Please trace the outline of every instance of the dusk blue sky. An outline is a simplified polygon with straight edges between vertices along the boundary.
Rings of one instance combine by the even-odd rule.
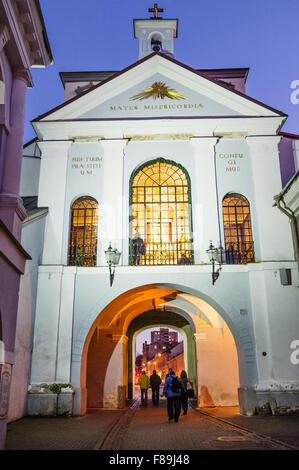
[[[291,87],[292,82],[299,79],[299,30],[298,26],[299,8],[299,0],[212,0],[163,0],[157,5],[164,8],[164,13],[159,14],[165,18],[179,18],[178,38],[174,42],[175,59],[197,69],[250,67],[246,94],[290,115],[282,130],[299,134],[299,104],[291,104],[291,94],[295,92]],[[35,137],[30,121],[63,102],[64,91],[59,75],[59,71],[121,70],[138,60],[138,40],[133,37],[133,18],[149,18],[148,8],[153,7],[155,1],[145,0],[40,0],[49,39],[55,63],[45,69],[32,69],[35,87],[28,90],[24,143]]]

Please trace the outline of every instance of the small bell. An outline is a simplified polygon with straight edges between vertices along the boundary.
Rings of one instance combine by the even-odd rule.
[[[156,40],[153,40],[151,44],[152,46],[153,51],[158,52],[162,49],[162,45],[160,41]]]

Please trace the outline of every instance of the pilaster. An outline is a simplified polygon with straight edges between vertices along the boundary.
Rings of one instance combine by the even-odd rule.
[[[106,374],[104,387],[103,406],[105,408],[109,408],[113,409],[122,408],[125,406],[126,394],[126,380],[127,372],[126,368],[127,360],[127,345],[128,337],[124,335],[113,335],[112,341],[117,341],[117,344],[114,350],[108,366],[107,370],[113,371],[113,374]]]
[[[55,381],[62,383],[70,383],[72,346],[73,318],[74,298],[75,278],[77,269],[68,267],[66,272],[65,269],[62,274],[61,285],[60,305],[57,344],[57,367]]]
[[[15,69],[13,75],[13,79],[11,95],[10,112],[10,131],[6,139],[6,143],[5,158],[3,166],[3,173],[0,200],[0,217],[18,240],[20,240],[22,224],[26,214],[22,201],[19,195],[21,169],[22,163],[23,139],[24,134],[25,112],[25,107],[27,87],[27,80],[26,71],[21,69]]]
[[[41,207],[48,207],[49,211],[45,231],[43,259],[43,264],[61,264],[62,255],[64,218],[66,185],[68,154],[72,141],[43,141],[38,144],[41,151],[41,160],[38,205]]]
[[[63,266],[41,266],[39,270],[34,335],[32,358],[31,381],[32,384],[44,383],[69,383],[71,370],[72,335],[73,329],[73,310],[75,279],[77,269],[68,267],[66,271]]]
[[[280,136],[251,136],[246,138],[250,150],[251,158],[253,181],[255,193],[256,209],[258,227],[261,261],[280,260],[293,260],[294,257],[292,247],[291,232],[287,218],[273,206],[274,202],[273,197],[281,192],[281,182],[279,162],[279,155],[278,144],[281,138]]]
[[[264,271],[253,271],[249,273],[249,284],[251,295],[251,299],[253,323],[257,364],[258,378],[259,382],[269,379],[272,373],[271,352],[271,344],[269,318],[269,307],[265,287]]]
[[[194,177],[197,182],[197,194],[196,201],[193,201],[192,213],[193,215],[193,233],[194,245],[195,263],[198,264],[201,262],[210,262],[206,252],[212,239],[214,246],[218,246],[219,238],[218,213],[217,210],[217,192],[215,174],[214,151],[219,138],[211,137],[205,138],[191,138],[190,142],[193,147],[195,156],[195,173]]]
[[[116,248],[123,253],[123,229],[122,225],[123,213],[123,169],[124,149],[127,144],[128,140],[124,139],[118,139],[114,140],[102,140],[101,143],[104,151],[103,156],[103,179],[104,183],[103,194],[103,200],[106,204],[101,204],[99,215],[101,230],[101,234],[98,255],[98,264],[104,266],[106,263],[104,252],[108,247],[111,241],[112,248]]]
[[[37,294],[35,322],[32,357],[31,376],[31,384],[47,383],[51,383],[55,382],[57,374],[57,354],[59,335],[60,317],[60,301],[62,290],[62,278],[63,266],[48,266],[39,268]]]

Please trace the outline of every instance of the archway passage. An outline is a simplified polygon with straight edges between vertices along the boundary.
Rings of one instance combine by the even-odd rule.
[[[177,313],[165,310],[152,310],[142,314],[133,320],[130,325],[127,332],[128,342],[128,384],[127,395],[129,400],[133,398],[135,362],[135,342],[137,334],[141,331],[154,326],[174,328],[182,334],[184,339],[184,359],[188,375],[192,383],[196,384],[196,357],[195,342],[193,339],[194,329],[187,319]]]
[[[136,336],[142,329],[154,326],[166,326],[176,328],[183,334],[187,372],[195,387],[196,396],[199,400],[200,406],[223,406],[239,404],[237,390],[239,386],[238,354],[234,338],[228,326],[220,314],[206,301],[181,289],[157,284],[152,284],[130,290],[117,297],[99,314],[87,336],[82,354],[81,376],[82,402],[81,411],[84,415],[86,408],[121,408],[126,406],[126,400],[132,397],[133,371],[134,364],[133,347]],[[242,366],[242,357],[239,362]]]

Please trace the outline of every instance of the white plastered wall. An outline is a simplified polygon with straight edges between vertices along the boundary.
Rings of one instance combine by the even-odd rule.
[[[280,138],[276,136],[266,137],[260,136],[258,137],[247,137],[247,141],[250,149],[254,189],[255,195],[260,255],[261,261],[290,261],[294,260],[291,233],[287,217],[286,217],[273,206],[274,202],[273,197],[281,192],[281,181],[279,163],[278,145]]]

